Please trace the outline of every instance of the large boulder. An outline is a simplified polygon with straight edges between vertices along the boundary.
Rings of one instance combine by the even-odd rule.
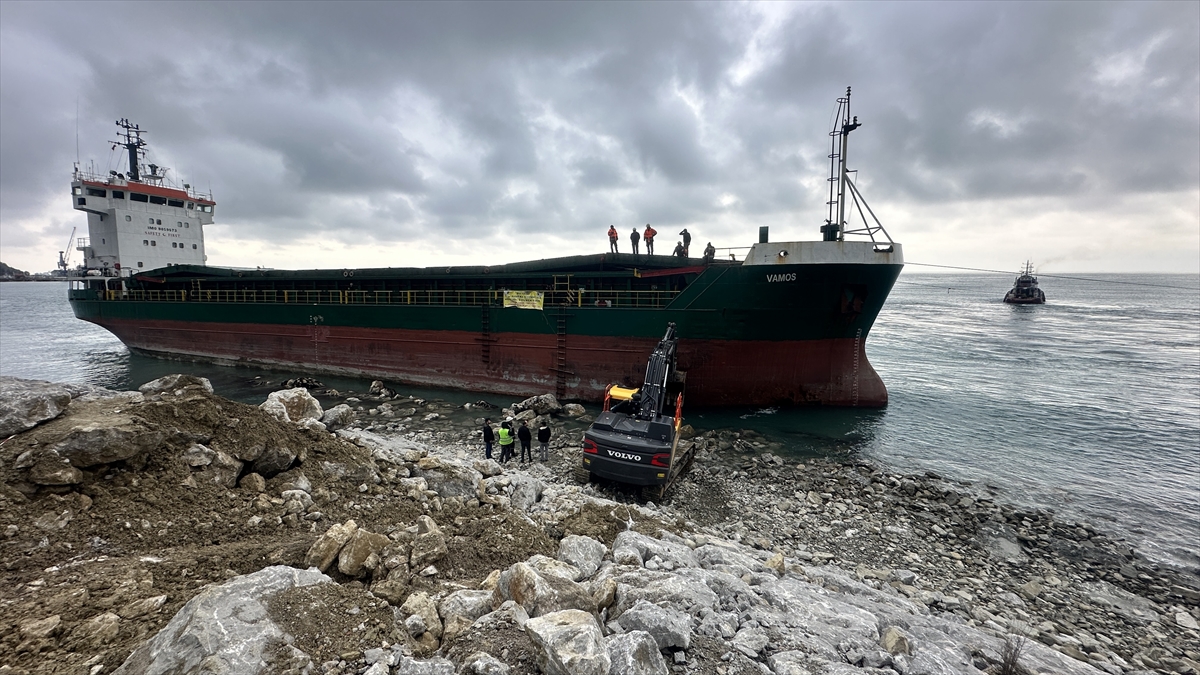
[[[609,610],[609,616],[614,618],[643,600],[662,606],[671,607],[690,614],[696,614],[705,608],[717,608],[720,599],[701,578],[663,572],[638,569],[620,573],[611,578],[618,584],[614,604]]]
[[[418,532],[412,543],[409,562],[411,568],[415,571],[419,571],[429,565],[441,560],[448,552],[443,533],[432,518],[423,515],[417,518]]]
[[[357,523],[353,520],[349,520],[344,523],[333,525],[314,542],[307,552],[304,561],[305,567],[315,567],[323,572],[327,571],[338,558],[340,551],[358,529]]]
[[[602,560],[607,552],[607,547],[602,543],[587,536],[575,535],[568,535],[561,540],[557,557],[562,561],[577,568],[584,579],[589,578],[596,573]]]
[[[326,410],[321,416],[320,421],[325,424],[328,431],[333,432],[349,425],[356,420],[356,414],[352,408],[347,404],[343,403]]]
[[[482,474],[474,468],[450,461],[443,461],[429,469],[419,468],[417,474],[426,479],[429,489],[436,491],[442,498],[455,497],[462,497],[469,499],[477,495],[479,482],[482,478]]]
[[[360,528],[355,531],[340,551],[338,555],[338,568],[341,573],[351,577],[360,577],[380,567],[382,550],[389,544],[389,539],[384,535],[370,532]]]
[[[542,395],[534,396],[512,406],[512,412],[518,415],[523,412],[531,410],[534,414],[530,418],[541,415],[558,412],[563,408],[552,393],[548,393]]]
[[[563,610],[572,609],[590,612],[596,611],[595,602],[586,588],[568,579],[551,574],[541,574],[532,566],[525,562],[518,562],[501,573],[496,587],[493,593],[492,606],[498,607],[508,600],[512,600],[521,605],[532,618]]]
[[[620,615],[619,623],[624,630],[638,630],[647,632],[654,640],[660,651],[671,648],[688,649],[691,641],[692,620],[690,616],[677,610],[663,608],[647,601],[642,600]]]
[[[267,661],[272,649],[286,637],[284,631],[269,618],[266,604],[271,595],[290,588],[332,582],[330,578],[314,570],[299,570],[284,566],[271,566],[252,574],[235,577],[220,585],[206,587],[186,603],[163,629],[131,654],[116,671],[115,675],[149,675],[153,673],[182,673],[199,672],[203,663],[203,672],[256,674],[267,672]]]
[[[183,374],[172,374],[155,379],[140,386],[138,391],[147,396],[165,393],[172,393],[181,394],[187,391],[195,391],[210,394],[214,392],[211,382],[206,378]]]
[[[609,675],[611,662],[604,644],[600,628],[590,613],[572,609],[550,613],[542,617],[532,618],[525,623],[524,629],[538,651],[538,663],[545,675]]]
[[[423,590],[411,593],[400,608],[400,614],[405,617],[419,616],[426,632],[430,633],[434,638],[439,639],[443,636],[443,625],[440,619],[437,606]]]
[[[443,624],[444,640],[450,640],[468,629],[477,619],[491,611],[492,607],[492,591],[484,590],[461,590],[452,593],[442,600],[438,607],[438,613]]]
[[[613,543],[613,560],[619,564],[641,566],[646,561],[656,557],[669,564],[668,568],[693,567],[700,567],[700,563],[693,551],[684,544],[656,539],[632,530],[627,530],[619,533]]]
[[[63,435],[51,447],[61,457],[65,458],[75,467],[84,468],[126,460],[159,448],[165,440],[165,433],[141,419],[124,413],[114,413],[105,416],[103,422],[93,422],[85,419],[68,427]]]
[[[320,420],[323,414],[320,404],[305,388],[299,387],[290,389],[271,392],[266,401],[259,407],[281,421],[300,424],[309,419]]]
[[[541,497],[544,487],[541,481],[525,473],[516,473],[508,477],[513,491],[509,496],[513,508],[528,512]]]
[[[63,412],[73,399],[67,386],[38,380],[28,380],[7,376],[0,376],[0,439],[32,428],[41,423],[55,418]]]
[[[297,453],[290,449],[275,442],[270,442],[261,452],[252,464],[254,472],[268,478],[287,470],[292,466],[297,457]]]
[[[611,673],[623,675],[666,675],[670,672],[654,639],[647,632],[637,630],[610,636],[606,640],[606,650],[611,662]]]

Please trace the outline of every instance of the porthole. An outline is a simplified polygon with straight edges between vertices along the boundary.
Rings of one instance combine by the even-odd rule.
[[[140,262],[140,260],[137,264],[138,267],[141,268],[143,267],[143,262]]]
[[[157,225],[161,225],[162,223],[161,219],[157,219],[156,222]]]
[[[144,247],[149,245],[149,241],[147,240],[143,240]]]
[[[183,228],[189,228],[190,226],[191,225],[187,222],[184,222],[183,226],[185,227]]]
[[[177,221],[177,226],[181,226],[184,224],[181,222]]]
[[[157,242],[156,241],[152,241],[151,244],[151,246],[156,246],[157,244]]]
[[[131,222],[131,216],[129,215],[125,215],[125,221],[127,222]]]
[[[192,249],[197,249],[197,245],[196,244],[192,244]]]
[[[148,221],[148,223],[152,225],[154,224],[154,220],[153,218],[149,218]]]

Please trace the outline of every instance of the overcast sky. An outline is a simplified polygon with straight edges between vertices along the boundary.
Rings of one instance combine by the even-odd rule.
[[[122,116],[146,128],[151,160],[171,168],[171,176],[215,193],[216,224],[205,229],[210,264],[287,268],[483,264],[606,251],[609,224],[622,232],[652,222],[667,253],[684,226],[701,245],[747,246],[767,224],[773,240],[817,240],[825,212],[830,124],[837,98],[853,85],[852,107],[863,126],[851,135],[850,163],[863,193],[909,261],[1014,270],[1028,257],[1043,272],[1200,271],[1200,2],[718,3],[303,3],[25,3],[0,1],[0,261],[31,271],[50,270],[74,225],[86,236],[86,217],[70,208],[69,179],[76,152],[85,165],[125,170],[108,145]]]

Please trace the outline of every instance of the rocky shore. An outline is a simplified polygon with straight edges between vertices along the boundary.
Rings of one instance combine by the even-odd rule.
[[[495,410],[485,402],[460,406],[405,396],[378,383],[365,393],[318,391],[323,407],[299,381],[255,407],[222,399],[200,378],[170,375],[129,393],[0,377],[0,674],[33,673],[446,673],[879,673],[1200,673],[1200,581],[1194,571],[1159,566],[1088,523],[1064,521],[1048,511],[1014,508],[992,486],[955,483],[932,474],[906,475],[861,461],[785,460],[771,441],[748,429],[688,430],[700,453],[692,471],[662,499],[609,484],[576,482],[574,450],[589,411],[542,396]],[[482,458],[477,421],[484,414],[544,421],[555,429],[550,462],[503,466]]]

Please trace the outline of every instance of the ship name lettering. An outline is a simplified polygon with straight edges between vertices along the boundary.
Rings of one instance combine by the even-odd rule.
[[[768,282],[783,282],[796,281],[797,277],[796,273],[788,273],[784,274],[766,274]]]

